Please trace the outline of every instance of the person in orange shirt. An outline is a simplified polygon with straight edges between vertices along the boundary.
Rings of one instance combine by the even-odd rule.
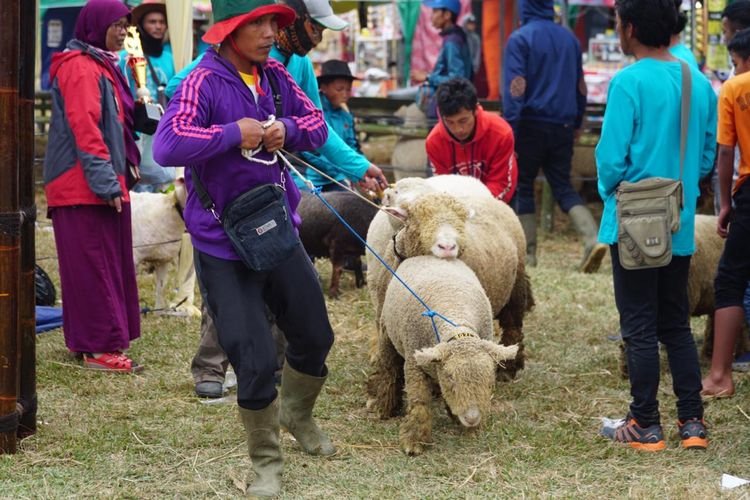
[[[717,231],[720,236],[727,239],[715,280],[715,334],[712,361],[709,374],[703,381],[703,396],[725,397],[732,396],[735,390],[732,378],[732,365],[734,345],[743,328],[744,316],[743,299],[750,276],[750,259],[746,251],[750,244],[750,182],[746,182],[750,174],[750,93],[750,28],[735,35],[728,47],[737,75],[723,84],[718,103],[719,115],[717,140],[719,144],[718,161],[719,183],[721,200]],[[732,190],[732,183],[735,147],[739,145],[740,155],[739,177]]]
[[[439,86],[436,93],[437,105],[440,116],[440,121],[427,137],[426,150],[435,175],[456,174],[472,176],[480,180],[499,200],[509,203],[515,192],[518,174],[514,146],[514,136],[510,126],[502,117],[484,111],[479,104],[475,87],[467,79],[458,77],[447,81]]]

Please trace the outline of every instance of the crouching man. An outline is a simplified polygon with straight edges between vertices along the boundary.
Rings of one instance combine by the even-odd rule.
[[[504,119],[497,115],[485,112],[479,104],[475,87],[468,80],[459,77],[447,81],[438,87],[436,97],[440,121],[427,138],[426,151],[435,175],[452,174],[466,175],[479,179],[497,199],[509,203],[515,192],[518,174],[514,149],[514,138],[512,128]]]
[[[210,50],[177,90],[158,129],[154,146],[154,158],[162,165],[186,165],[187,204],[183,215],[196,252],[195,265],[203,297],[218,331],[219,342],[237,373],[239,411],[246,431],[249,453],[257,477],[248,490],[249,495],[262,497],[279,495],[283,462],[279,441],[280,425],[287,428],[309,454],[331,455],[336,449],[312,419],[312,410],[327,375],[325,361],[334,340],[323,296],[314,269],[292,226],[301,223],[296,208],[301,197],[288,171],[277,162],[274,153],[280,149],[313,150],[324,143],[328,135],[322,112],[314,107],[280,63],[267,59],[279,28],[290,24],[295,18],[294,10],[269,0],[211,0],[216,23],[204,36],[206,43],[221,45],[217,51]],[[259,238],[271,237],[272,244],[257,252],[246,248],[247,233],[231,239],[224,226],[232,227],[230,214],[259,218],[255,231]],[[275,347],[266,315],[266,304],[275,316],[288,341],[280,398],[274,385],[276,365]],[[273,206],[269,216],[259,217],[259,211],[246,207],[260,204],[264,207]],[[278,107],[273,96],[281,97]]]

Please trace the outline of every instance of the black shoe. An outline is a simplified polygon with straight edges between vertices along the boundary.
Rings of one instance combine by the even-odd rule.
[[[694,418],[683,422],[678,420],[678,429],[682,443],[683,448],[689,449],[706,450],[708,445],[707,430],[705,420]]]
[[[223,395],[223,385],[221,382],[213,381],[203,381],[195,384],[195,392],[198,397],[207,398],[221,398]]]

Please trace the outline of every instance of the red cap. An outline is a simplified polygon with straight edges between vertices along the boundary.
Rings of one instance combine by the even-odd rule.
[[[216,23],[203,35],[202,40],[209,44],[215,45],[221,43],[228,36],[239,27],[247,23],[266,15],[272,14],[276,15],[278,25],[279,29],[287,26],[294,22],[297,13],[289,6],[278,4],[273,4],[257,8],[245,14],[236,16],[230,18]]]

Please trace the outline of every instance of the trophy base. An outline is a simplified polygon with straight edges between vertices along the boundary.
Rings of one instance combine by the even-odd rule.
[[[153,103],[146,103],[136,102],[135,105],[134,127],[136,131],[149,135],[153,135],[156,132],[159,121],[162,115],[162,111],[158,105]]]

